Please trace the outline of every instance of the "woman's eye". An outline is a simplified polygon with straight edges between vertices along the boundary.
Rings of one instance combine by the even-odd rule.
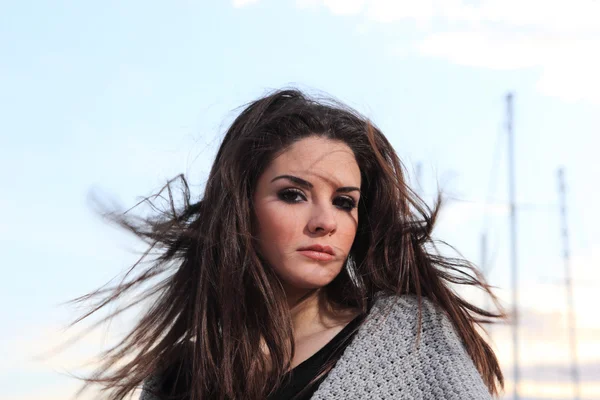
[[[349,211],[353,210],[356,206],[356,203],[354,199],[350,197],[342,196],[343,197],[339,197],[334,200],[334,205],[343,210]]]
[[[302,191],[295,189],[285,189],[278,193],[278,197],[282,200],[288,203],[298,203],[302,201],[306,201],[306,197],[304,195]]]

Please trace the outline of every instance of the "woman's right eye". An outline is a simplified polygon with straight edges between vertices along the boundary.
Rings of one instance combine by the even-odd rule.
[[[288,203],[298,203],[302,201],[306,201],[306,198],[303,192],[297,189],[290,188],[282,190],[278,193],[278,197],[282,200]]]

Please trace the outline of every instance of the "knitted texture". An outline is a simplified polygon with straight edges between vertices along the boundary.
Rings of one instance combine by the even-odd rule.
[[[422,308],[420,337],[417,345],[418,311],[418,299],[414,296],[380,296],[376,302],[367,320],[312,398],[332,400],[343,399],[440,399],[448,400],[492,399],[481,377],[463,346],[448,317],[431,302],[423,297]]]
[[[399,297],[380,295],[376,300],[368,316],[334,367],[312,396],[312,400],[373,399],[438,399],[442,400],[491,399],[489,392],[447,316],[429,300],[422,298],[422,307],[420,337],[417,344],[418,312],[418,301],[415,296],[409,295]],[[139,400],[161,400],[144,389]],[[148,378],[144,388],[153,388],[155,380]]]

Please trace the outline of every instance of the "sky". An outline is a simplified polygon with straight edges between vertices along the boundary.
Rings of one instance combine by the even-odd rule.
[[[2,252],[0,292],[0,385],[7,400],[68,399],[80,384],[66,375],[97,354],[128,321],[110,326],[115,332],[96,332],[71,349],[49,359],[38,357],[73,333],[63,329],[79,311],[61,304],[95,289],[119,274],[134,260],[134,239],[101,221],[89,198],[95,193],[127,207],[153,192],[176,174],[186,173],[198,197],[220,140],[242,106],[276,88],[297,87],[310,93],[330,95],[357,109],[382,129],[402,159],[415,188],[430,202],[439,189],[447,198],[435,235],[487,270],[489,279],[506,307],[511,308],[508,207],[506,95],[513,92],[517,214],[517,234],[522,394],[525,399],[570,399],[564,278],[565,273],[558,206],[557,168],[565,167],[568,229],[584,399],[600,399],[600,326],[596,306],[600,280],[598,247],[600,230],[597,147],[600,124],[600,1],[482,0],[297,0],[172,1],[34,2],[0,1],[0,248]],[[512,353],[508,326],[489,329],[507,378],[506,400],[512,393]],[[488,235],[487,256],[482,264],[481,233]]]

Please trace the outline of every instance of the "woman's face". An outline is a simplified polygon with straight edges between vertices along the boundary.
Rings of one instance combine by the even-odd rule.
[[[258,223],[258,240],[260,253],[274,269],[288,290],[321,288],[331,282],[341,271],[354,240],[358,224],[357,208],[361,183],[360,171],[352,150],[342,142],[316,137],[308,137],[297,142],[272,161],[259,179],[254,197],[255,213]]]

